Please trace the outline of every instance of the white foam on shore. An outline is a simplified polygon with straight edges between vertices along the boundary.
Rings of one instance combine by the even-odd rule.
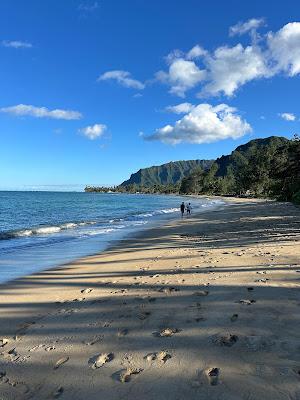
[[[141,214],[135,213],[122,218],[104,219],[97,221],[65,222],[57,225],[41,226],[0,233],[0,239],[2,243],[0,261],[1,274],[0,282],[4,282],[67,262],[103,251],[111,243],[119,240],[129,235],[134,235],[142,230],[162,223],[179,215],[179,207],[172,207],[158,209]],[[193,213],[206,212],[226,203],[220,200],[202,199],[198,202],[193,198]]]

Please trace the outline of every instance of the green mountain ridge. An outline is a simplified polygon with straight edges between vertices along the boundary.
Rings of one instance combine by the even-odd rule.
[[[191,174],[193,170],[200,168],[207,172],[214,163],[218,165],[218,169],[215,176],[226,176],[230,167],[236,169],[239,163],[240,158],[244,157],[248,159],[259,149],[265,148],[274,152],[281,146],[288,143],[290,141],[284,137],[272,136],[266,138],[258,139],[254,139],[245,144],[239,146],[229,155],[224,155],[214,160],[202,160],[198,159],[194,160],[185,160],[171,162],[157,166],[152,166],[147,168],[143,168],[132,174],[129,179],[123,182],[118,186],[123,187],[131,185],[135,185],[148,188],[158,185],[174,185],[178,184],[185,178]]]
[[[93,192],[152,193],[172,193],[191,194],[237,196],[249,196],[263,198],[271,198],[300,204],[300,137],[296,135],[290,140],[284,137],[275,136],[259,139],[254,139],[245,144],[239,146],[228,155],[224,155],[214,160],[194,160],[170,162],[163,165],[140,169],[120,185],[112,188],[98,187],[86,187],[84,191]]]
[[[237,169],[240,163],[240,160],[244,158],[249,161],[252,156],[258,151],[263,151],[264,148],[268,152],[270,152],[274,155],[279,148],[288,144],[290,140],[284,137],[278,136],[272,136],[265,138],[254,139],[244,144],[239,146],[229,155],[224,155],[216,159],[215,163],[218,165],[218,169],[215,176],[220,176],[224,177],[227,176],[229,168]]]
[[[151,187],[157,185],[167,185],[180,183],[182,179],[188,175],[194,168],[200,167],[205,170],[208,170],[211,166],[215,160],[189,160],[185,161],[180,161],[171,162],[157,166],[150,167],[141,169],[131,175],[129,179],[123,182],[120,186],[122,187],[130,185],[137,185],[145,187]]]

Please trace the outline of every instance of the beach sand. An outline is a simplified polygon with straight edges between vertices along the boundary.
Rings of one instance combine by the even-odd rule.
[[[137,238],[124,241],[104,252],[60,267],[22,278],[0,287],[1,324],[0,329],[0,399],[66,399],[76,400],[90,399],[201,400],[216,399],[229,400],[300,399],[300,295],[299,234],[300,210],[288,203],[253,200],[230,200],[230,205],[215,211],[210,211],[144,231]]]

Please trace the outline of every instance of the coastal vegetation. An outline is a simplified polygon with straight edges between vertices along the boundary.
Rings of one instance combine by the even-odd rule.
[[[183,178],[189,175],[192,170],[199,167],[205,171],[209,169],[215,160],[188,160],[186,161],[179,161],[171,162],[158,166],[154,166],[147,168],[141,169],[135,173],[132,174],[129,179],[123,182],[120,186],[123,187],[130,187],[133,185],[137,185],[146,188],[158,186],[160,187],[162,186],[175,185],[180,183]]]
[[[92,192],[151,193],[169,193],[192,194],[236,196],[266,197],[286,201],[293,201],[300,204],[300,139],[296,134],[292,140],[281,137],[272,136],[264,139],[256,139],[238,147],[229,155],[223,156],[215,160],[204,160],[180,161],[143,169],[132,175],[129,180],[124,182],[120,185],[112,188],[96,187],[86,187],[85,191]]]

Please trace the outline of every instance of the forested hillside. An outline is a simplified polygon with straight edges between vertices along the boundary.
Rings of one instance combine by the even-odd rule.
[[[209,170],[205,171],[200,168],[194,169],[189,176],[182,180],[180,188],[180,192],[186,194],[196,193],[201,194],[234,195],[250,195],[258,197],[271,197],[283,200],[292,200],[299,203],[300,197],[300,142],[297,136],[291,141],[285,138],[275,136],[264,139],[259,139],[253,140],[244,145],[240,146],[229,155],[220,157],[214,162]]]
[[[131,175],[130,179],[113,188],[86,187],[86,191],[109,191],[134,193],[138,192],[147,193],[172,193],[241,196],[268,197],[300,203],[300,139],[296,135],[292,141],[282,137],[271,136],[263,139],[256,139],[238,147],[229,155],[225,155],[215,160],[202,160],[178,161],[143,169]]]
[[[132,174],[129,179],[123,182],[120,186],[124,187],[130,185],[139,185],[145,187],[151,187],[155,185],[175,185],[181,182],[182,179],[186,176],[194,169],[198,167],[202,168],[205,171],[209,169],[214,161],[215,160],[189,160],[187,161],[179,161],[171,162],[158,166],[154,166],[147,168],[141,169],[137,172]]]

